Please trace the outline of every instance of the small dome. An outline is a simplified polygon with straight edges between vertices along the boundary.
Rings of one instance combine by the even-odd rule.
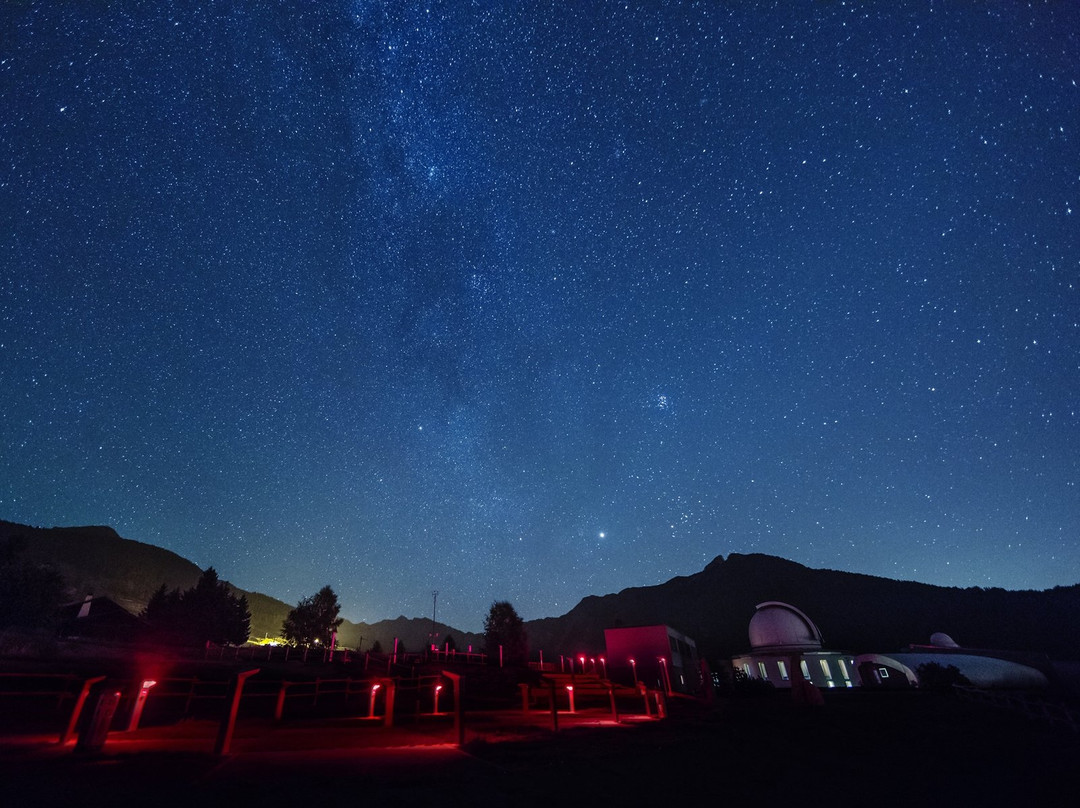
[[[959,648],[959,645],[947,634],[943,632],[934,632],[930,638],[930,645],[938,647]]]
[[[752,648],[789,647],[793,648],[814,649],[821,648],[822,640],[820,632],[810,618],[793,606],[780,602],[766,602],[758,605],[749,625],[749,637]]]

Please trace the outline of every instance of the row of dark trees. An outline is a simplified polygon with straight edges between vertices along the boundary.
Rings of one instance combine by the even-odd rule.
[[[228,585],[218,579],[216,571],[211,567],[205,570],[194,587],[185,591],[167,589],[164,584],[154,593],[142,615],[148,626],[152,638],[163,643],[187,646],[211,643],[221,645],[246,643],[250,633],[250,612],[245,595],[234,595]],[[330,586],[325,586],[315,595],[303,599],[289,613],[282,625],[282,637],[290,644],[307,647],[321,643],[329,647],[343,619],[339,616],[340,606],[336,595]]]
[[[170,645],[197,646],[208,642],[220,645],[245,643],[249,639],[251,615],[246,596],[234,593],[227,583],[220,580],[214,568],[209,566],[201,575],[194,587],[183,591],[177,588],[170,590],[164,584],[153,594],[141,616],[151,639]],[[20,558],[26,542],[18,538],[0,541],[0,626],[29,628],[44,627],[55,613],[64,596],[64,581],[58,572],[50,567],[27,563]],[[325,586],[314,595],[301,599],[284,620],[280,634],[289,644],[305,647],[321,644],[330,648],[343,621],[337,596],[330,586]],[[486,650],[491,661],[513,666],[527,665],[528,643],[524,623],[508,600],[492,603],[484,624]]]
[[[21,557],[28,543],[23,536],[14,536],[0,540],[0,628],[41,629],[49,627],[55,620],[56,612],[63,600],[65,592],[64,579],[58,571],[51,567],[26,561]]]
[[[151,637],[157,641],[174,645],[202,645],[208,642],[220,645],[246,643],[250,633],[250,612],[245,595],[236,596],[225,582],[220,581],[214,567],[209,567],[202,574],[194,587],[182,592],[178,589],[168,590],[164,584],[153,594],[142,615],[149,627]]]
[[[340,606],[336,595],[330,586],[326,586],[313,596],[303,599],[291,610],[283,624],[282,636],[289,644],[306,647],[320,643],[325,647],[330,647],[334,640],[334,636],[343,619],[339,616]],[[524,622],[509,601],[497,601],[492,604],[484,623],[485,645],[490,662],[510,666],[526,666],[528,659],[528,640]],[[376,642],[372,650],[377,652],[381,650]],[[453,641],[448,638],[447,648]]]
[[[306,647],[322,643],[323,647],[330,647],[334,641],[334,635],[344,620],[339,616],[340,606],[336,595],[330,586],[326,586],[313,596],[303,599],[289,613],[282,626],[282,636],[289,644]],[[524,622],[509,601],[497,601],[492,604],[484,621],[485,646],[490,661],[508,666],[526,666],[528,659],[528,640]]]

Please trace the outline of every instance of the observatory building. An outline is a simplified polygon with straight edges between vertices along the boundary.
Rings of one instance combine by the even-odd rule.
[[[821,688],[849,688],[859,685],[858,675],[853,656],[844,652],[825,649],[820,630],[808,616],[792,605],[777,601],[759,603],[749,625],[750,651],[733,658],[733,668],[749,677],[767,681],[780,688],[791,688],[793,676]]]
[[[929,645],[910,645],[906,651],[886,654],[862,654],[857,657],[857,668],[866,686],[883,688],[914,687],[919,685],[919,667],[930,663],[945,668],[954,667],[973,685],[980,688],[1041,689],[1049,685],[1047,671],[1052,667],[1047,659],[1036,655],[996,650],[962,648],[948,634],[937,632],[931,636]]]

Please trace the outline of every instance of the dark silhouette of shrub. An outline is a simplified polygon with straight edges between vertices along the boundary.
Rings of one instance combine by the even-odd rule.
[[[955,685],[966,686],[972,686],[970,680],[965,677],[957,667],[953,665],[944,666],[935,662],[927,662],[918,666],[916,671],[920,689],[944,693],[950,693]]]

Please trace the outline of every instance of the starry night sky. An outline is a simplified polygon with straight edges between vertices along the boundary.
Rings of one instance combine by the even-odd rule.
[[[563,614],[581,598],[697,572],[718,554],[765,552],[805,564],[945,585],[1040,589],[1080,581],[1080,4],[818,2],[206,2],[193,2],[5,2],[0,20],[0,518],[36,525],[111,524],[122,536],[170,548],[240,586],[294,602],[330,583],[350,620],[428,615],[437,589],[439,621],[477,631],[492,600],[510,599],[524,619]]]

